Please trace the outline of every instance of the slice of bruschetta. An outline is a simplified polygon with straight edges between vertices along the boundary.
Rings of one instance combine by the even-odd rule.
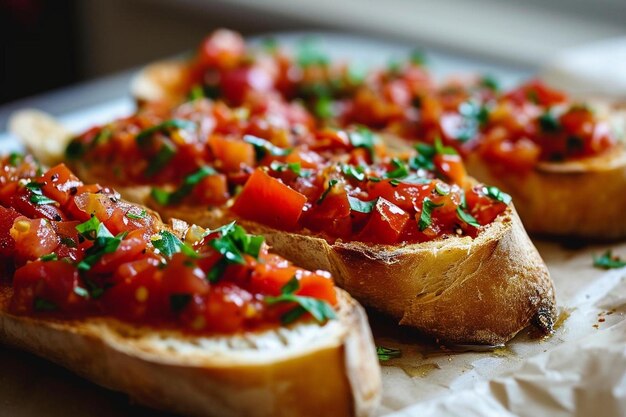
[[[373,140],[362,131],[353,138],[351,147],[341,140],[351,132],[323,133],[320,140],[325,149],[319,153],[298,145],[288,154],[268,141],[254,139],[263,156],[256,169],[243,165],[243,171],[228,172],[220,160],[189,175],[174,188],[131,180],[137,166],[141,176],[150,164],[148,160],[127,158],[119,150],[133,148],[142,132],[129,126],[137,121],[131,118],[108,126],[109,140],[92,145],[102,130],[96,129],[78,137],[67,147],[71,150],[78,145],[83,153],[70,161],[82,178],[115,186],[126,198],[148,204],[166,218],[179,218],[211,228],[233,219],[265,236],[277,252],[308,267],[328,269],[335,275],[337,282],[365,304],[394,317],[400,322],[446,342],[466,344],[503,344],[528,325],[534,325],[544,332],[551,332],[556,312],[554,290],[547,268],[526,234],[508,196],[493,187],[482,186],[466,176],[459,156],[449,149],[430,149],[408,159],[383,157],[384,150],[371,142],[365,150],[363,143]],[[214,183],[247,179],[235,187],[237,196],[228,196],[221,204],[202,203],[203,198],[215,198]],[[45,148],[36,144],[50,136],[23,130],[21,136],[33,151]],[[287,162],[298,155],[325,160],[318,168],[303,168],[303,161]],[[356,166],[334,160],[349,158],[371,158],[375,153],[378,163]],[[34,113],[24,113],[15,117],[13,126],[43,124],[27,122]],[[181,147],[195,145],[189,130],[176,155],[190,154]],[[200,178],[211,178],[199,197],[195,192]],[[118,165],[124,171],[117,181],[110,173]],[[103,143],[112,152],[105,157],[97,151]],[[227,139],[237,150],[245,140]],[[305,184],[308,197],[297,191],[298,184]],[[327,155],[335,142],[340,144],[336,154]],[[60,155],[40,155],[45,158],[58,159]],[[181,174],[166,167],[164,173]],[[144,131],[154,132],[153,128],[144,126]],[[167,131],[174,139],[179,133]],[[191,161],[180,170],[190,168]]]
[[[468,172],[480,181],[497,186],[514,197],[518,211],[528,231],[538,235],[598,240],[626,238],[626,223],[622,196],[626,190],[626,157],[623,145],[624,119],[617,110],[600,103],[569,99],[565,93],[534,80],[502,92],[493,78],[471,76],[440,83],[435,81],[418,55],[385,68],[373,69],[357,80],[344,62],[331,62],[322,52],[307,44],[286,53],[275,45],[270,48],[246,46],[242,37],[232,31],[220,30],[209,35],[200,45],[195,55],[186,60],[158,62],[148,66],[136,75],[131,84],[132,95],[141,106],[154,101],[173,107],[188,99],[194,91],[239,105],[243,96],[279,94],[289,101],[303,101],[318,122],[344,127],[352,123],[362,124],[394,136],[404,138],[405,146],[421,141],[431,143],[439,136],[445,144],[456,147],[466,157]]]
[[[0,201],[0,256],[4,276],[0,288],[0,341],[49,359],[102,386],[127,393],[133,400],[150,407],[194,416],[371,416],[380,397],[380,373],[375,349],[364,310],[343,290],[335,289],[327,272],[307,272],[268,252],[262,238],[248,235],[235,223],[211,232],[174,220],[171,227],[163,225],[157,215],[140,206],[124,202],[112,190],[82,183],[61,164],[40,175],[32,159],[14,155],[0,160],[2,182]]]

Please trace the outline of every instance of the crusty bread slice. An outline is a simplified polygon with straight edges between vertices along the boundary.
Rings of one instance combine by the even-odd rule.
[[[112,319],[88,319],[71,321],[15,316],[6,312],[11,289],[6,287],[0,289],[0,342],[26,350],[53,361],[102,386],[127,393],[133,400],[150,407],[196,416],[232,417],[257,416],[262,417],[312,416],[369,416],[376,408],[380,398],[381,379],[376,353],[364,310],[345,292],[338,290],[338,320],[331,320],[322,325],[312,322],[303,322],[287,327],[229,336],[192,336],[173,331],[156,330],[128,325]]]
[[[468,171],[480,181],[497,186],[511,195],[527,230],[532,234],[574,237],[601,240],[626,238],[626,150],[620,146],[609,153],[596,157],[574,161],[549,163],[543,161],[533,170],[525,174],[505,173],[499,172],[497,167],[487,164],[476,154],[472,154],[465,160]]]
[[[551,331],[556,315],[555,294],[553,284],[546,266],[526,233],[515,210],[510,208],[489,225],[475,238],[454,236],[424,243],[392,246],[338,241],[332,243],[314,235],[281,231],[241,219],[237,221],[253,233],[264,235],[275,252],[306,268],[330,270],[339,285],[361,302],[398,320],[399,324],[410,326],[448,343],[500,345],[509,340],[521,330],[531,324],[545,332]],[[165,218],[175,217],[207,227],[215,227],[234,217],[227,210],[205,210],[194,207],[161,208],[157,210]]]
[[[252,232],[263,234],[276,252],[303,267],[328,270],[333,274],[338,284],[363,303],[392,316],[401,324],[415,327],[426,334],[450,343],[499,345],[506,342],[522,329],[532,323],[546,333],[550,331],[556,315],[554,288],[548,270],[527,235],[516,212],[510,208],[482,231],[477,238],[451,236],[447,238],[420,244],[393,246],[338,241],[331,243],[320,237],[304,233],[290,233],[273,229],[241,219],[237,220]],[[128,200],[147,205],[159,212],[165,220],[177,218],[205,227],[216,227],[235,217],[226,208],[208,210],[204,207],[160,207],[149,199],[150,187],[107,184],[114,187]],[[98,167],[76,164],[73,168],[80,178],[87,182],[100,182],[108,177],[104,171],[99,174]],[[29,138],[24,137],[24,132],[15,131],[33,151],[47,148],[36,144],[51,136],[42,131],[34,132],[31,128]],[[19,124],[27,125],[28,117],[40,117],[35,113],[23,113],[15,116],[14,120],[22,119]],[[56,155],[41,155],[47,160],[59,159]]]
[[[160,61],[145,67],[132,78],[130,87],[131,95],[140,105],[145,102],[160,102],[169,103],[173,105],[179,104],[184,98],[188,92],[189,86],[188,82],[189,74],[189,66],[187,62],[183,60],[171,60],[167,61]]]

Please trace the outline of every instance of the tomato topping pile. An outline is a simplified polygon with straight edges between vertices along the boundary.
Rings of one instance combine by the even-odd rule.
[[[42,314],[65,318],[92,316],[114,317],[126,321],[203,333],[232,333],[290,323],[308,315],[322,323],[335,317],[333,306],[337,303],[334,285],[328,273],[321,271],[311,272],[295,267],[281,257],[270,253],[262,237],[248,234],[234,222],[215,230],[204,230],[194,225],[179,235],[166,228],[155,215],[138,206],[122,201],[114,191],[95,185],[85,185],[62,164],[43,173],[30,157],[11,155],[0,160],[0,252],[3,280],[12,282],[11,312],[15,314]]]
[[[292,54],[280,48],[273,42],[267,42],[261,47],[247,47],[239,34],[219,29],[204,40],[191,64],[192,69],[189,83],[208,97],[223,100],[230,105],[239,105],[258,96],[281,96],[287,103],[303,103],[319,125],[344,126],[359,124],[398,135],[411,140],[433,144],[436,138],[460,151],[475,151],[492,163],[520,173],[530,171],[539,161],[560,161],[597,155],[607,152],[617,144],[618,139],[609,122],[586,104],[573,102],[563,93],[534,80],[507,91],[501,91],[493,78],[484,77],[436,83],[424,64],[424,57],[418,53],[412,53],[407,60],[391,62],[387,68],[365,71],[353,65],[332,62],[311,40],[304,40]]]

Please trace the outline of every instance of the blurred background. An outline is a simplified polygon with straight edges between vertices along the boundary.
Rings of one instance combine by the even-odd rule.
[[[604,39],[626,36],[626,0],[620,0],[384,0],[151,0],[0,0],[0,42],[3,60],[0,70],[0,104],[85,80],[100,77],[187,50],[214,28],[227,27],[251,35],[280,31],[319,30],[347,32],[412,43],[422,48],[509,66],[526,71],[534,71],[562,51],[572,47]]]

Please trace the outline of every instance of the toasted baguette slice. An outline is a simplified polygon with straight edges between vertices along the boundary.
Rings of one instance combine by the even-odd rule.
[[[341,241],[331,243],[320,237],[299,233],[290,233],[241,219],[237,221],[252,232],[264,235],[274,251],[304,267],[324,269],[333,273],[336,283],[365,305],[370,306],[398,320],[399,324],[413,327],[428,335],[449,343],[500,345],[506,342],[526,326],[533,325],[543,332],[551,332],[556,314],[555,294],[553,284],[546,266],[526,233],[514,209],[510,208],[482,231],[476,238],[455,236],[425,243],[393,246]],[[164,218],[179,217],[187,221],[214,228],[231,218],[229,212],[221,210],[200,210],[196,207],[160,208],[159,212]]]
[[[57,363],[102,386],[127,393],[136,401],[147,406],[192,416],[236,417],[251,416],[369,416],[378,404],[380,391],[380,372],[372,339],[364,311],[348,294],[338,289],[338,320],[332,320],[323,325],[307,322],[256,333],[209,337],[190,336],[176,332],[140,328],[109,319],[91,319],[68,321],[15,316],[6,312],[11,289],[5,286],[0,292],[0,341],[31,352]]]
[[[171,60],[169,61],[160,61],[147,66],[134,76],[131,82],[130,88],[132,96],[136,101],[140,105],[147,102],[161,102],[175,105],[183,101],[189,89],[189,67],[188,63],[182,60]]]
[[[331,244],[322,238],[304,233],[289,233],[240,219],[237,220],[252,232],[265,235],[269,243],[277,253],[306,268],[330,270],[338,284],[363,303],[395,318],[401,324],[414,327],[428,335],[449,343],[498,345],[506,342],[531,323],[544,332],[551,332],[556,314],[554,287],[547,268],[526,233],[516,212],[510,208],[482,231],[477,238],[451,236],[447,238],[419,244],[393,246],[339,241]],[[216,227],[235,217],[226,209],[210,209],[189,206],[161,207],[149,199],[150,187],[107,184],[114,187],[128,200],[147,205],[156,210],[167,220],[177,218],[206,227]],[[11,124],[14,131],[37,155],[48,161],[59,160],[59,155],[39,155],[36,151],[49,149],[38,144],[53,137],[44,131],[15,129],[20,126],[34,126],[27,120],[32,117],[39,118],[39,114],[27,111],[15,115]],[[97,168],[78,164],[72,168],[85,182],[98,182],[107,177],[106,172],[98,172]],[[41,121],[34,125],[45,126]]]
[[[468,171],[480,181],[494,185],[511,194],[526,228],[529,232],[542,235],[563,236],[601,240],[626,238],[626,168],[626,150],[620,146],[608,154],[578,161],[552,163],[544,162],[537,165],[535,169],[525,174],[506,173],[498,172],[496,167],[491,167],[476,154],[472,154],[465,160]]]

